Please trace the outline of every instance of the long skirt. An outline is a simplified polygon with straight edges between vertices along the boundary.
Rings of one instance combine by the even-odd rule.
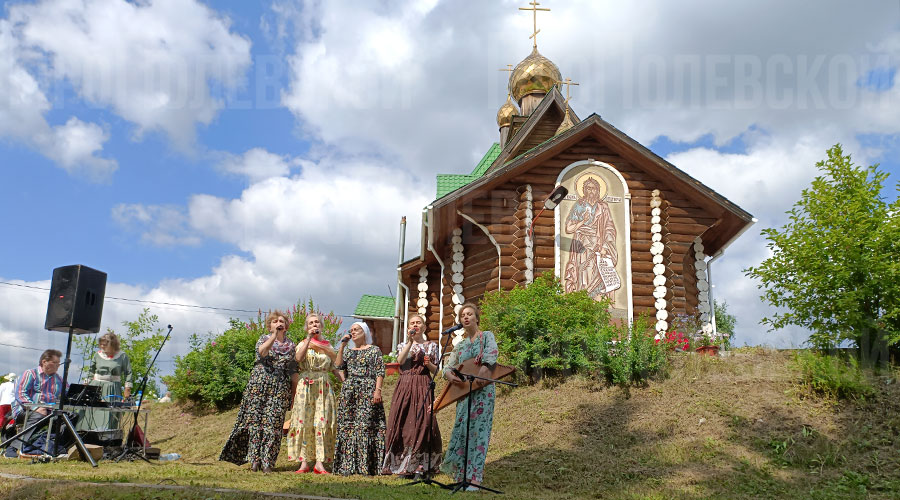
[[[467,398],[458,401],[456,408],[456,417],[450,440],[441,470],[459,481],[463,478],[463,465],[467,460],[467,469],[464,474],[467,480],[481,483],[483,479],[484,469],[493,421],[495,397],[495,386],[491,384],[472,393],[472,404],[471,413],[467,415]],[[466,435],[467,425],[469,426],[468,455],[466,455]]]
[[[375,378],[350,377],[344,382],[340,395],[337,418],[338,428],[334,467],[333,472],[345,475],[355,474],[374,475],[380,474],[384,450],[385,426],[385,415],[383,403],[373,403],[372,398],[376,383]]]
[[[77,431],[119,429],[120,418],[119,413],[112,412],[105,408],[92,408],[90,409],[78,412],[79,417],[76,426]],[[115,382],[92,380],[89,385],[99,386],[102,398],[106,401],[121,401],[123,390],[123,385],[119,382]]]
[[[391,409],[385,441],[386,446],[383,469],[394,474],[414,474],[418,469],[432,471],[437,470],[442,460],[441,449],[442,445],[441,436],[437,421],[432,412],[432,401],[429,389],[429,376],[409,371],[401,374],[391,402]],[[430,436],[428,421],[431,421]]]
[[[328,371],[307,371],[300,374],[290,418],[290,426],[287,439],[288,460],[299,462],[307,461],[310,468],[317,460],[327,464],[334,460],[336,412],[336,404]]]
[[[262,467],[274,467],[281,447],[283,421],[289,404],[290,378],[285,371],[260,364],[256,364],[253,369],[243,397],[234,427],[218,459],[240,465],[248,462],[260,463]]]

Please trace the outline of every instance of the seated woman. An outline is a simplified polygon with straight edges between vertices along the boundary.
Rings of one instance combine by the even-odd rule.
[[[484,468],[492,427],[495,398],[495,385],[491,384],[474,391],[468,396],[457,402],[455,422],[441,470],[459,481],[464,478],[474,484],[480,484],[483,479]],[[442,374],[450,383],[464,384],[451,370],[464,361],[474,358],[477,364],[481,365],[479,376],[490,377],[491,367],[497,362],[498,350],[493,332],[480,330],[480,312],[475,304],[465,303],[459,311],[459,319],[465,330],[464,338],[456,345],[447,362]],[[468,468],[464,472],[463,467],[465,457],[467,425],[469,430],[468,451]],[[467,397],[472,397],[471,412],[467,417]],[[476,490],[478,488],[470,487],[466,489]]]
[[[329,474],[323,463],[330,463],[334,459],[336,408],[334,394],[329,373],[334,369],[335,351],[321,335],[322,322],[317,314],[309,314],[306,319],[307,338],[301,341],[297,349],[296,358],[299,363],[299,380],[296,388],[288,433],[288,460],[301,462],[297,474],[310,472],[309,462],[315,462],[311,472],[318,474]]]
[[[385,415],[381,394],[385,368],[380,348],[372,344],[371,334],[367,325],[362,322],[355,322],[350,329],[350,334],[343,336],[337,355],[338,368],[345,372],[345,380],[342,386],[338,408],[338,430],[334,472],[346,475],[354,474],[375,475],[380,473],[384,451]],[[345,349],[348,342],[352,342],[349,349]]]
[[[428,341],[425,333],[425,322],[422,316],[415,314],[408,319],[409,331],[406,342],[397,345],[401,374],[392,398],[386,437],[385,457],[382,465],[384,474],[396,474],[404,476],[419,475],[437,470],[442,460],[442,443],[437,421],[432,412],[432,395],[430,389],[431,376],[436,373],[439,349],[436,342]]]
[[[265,321],[270,334],[261,336],[256,345],[256,361],[247,384],[233,430],[218,459],[240,465],[250,461],[252,471],[270,472],[275,465],[281,446],[283,420],[289,407],[291,375],[293,368],[295,345],[286,335],[287,324],[286,315],[278,311],[272,311]]]
[[[118,336],[112,332],[108,332],[100,337],[98,342],[99,350],[93,355],[89,373],[91,377],[89,384],[99,386],[103,399],[109,401],[120,401],[124,398],[130,397],[132,386],[132,370],[129,356],[120,350],[120,342]],[[82,413],[76,427],[78,431],[115,429],[119,429],[119,414],[104,408],[92,408]]]

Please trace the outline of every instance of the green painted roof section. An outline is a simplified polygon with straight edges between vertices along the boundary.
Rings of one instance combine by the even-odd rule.
[[[481,159],[474,169],[471,174],[438,174],[436,178],[437,183],[436,198],[437,200],[452,192],[474,181],[483,176],[502,151],[500,147],[499,143],[494,143]]]
[[[354,316],[361,317],[379,317],[390,318],[394,316],[395,302],[392,297],[369,295],[363,295],[360,299],[358,304],[354,312]]]

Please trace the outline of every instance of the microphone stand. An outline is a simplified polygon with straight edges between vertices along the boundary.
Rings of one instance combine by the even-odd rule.
[[[426,435],[428,440],[429,450],[426,457],[426,468],[421,478],[406,484],[405,486],[411,486],[417,484],[435,485],[443,489],[448,489],[452,486],[431,479],[433,475],[431,460],[432,453],[430,450],[430,444],[434,438],[433,433],[433,423],[436,419],[433,408],[434,401],[435,381],[436,374],[439,373],[443,364],[443,353],[446,349],[446,345],[450,342],[446,342],[436,361],[437,370],[433,376],[430,370],[425,366],[429,379],[429,397],[424,406],[424,412],[428,418]],[[447,339],[451,339],[450,334]]]
[[[167,325],[168,331],[163,341],[146,371],[139,390],[140,397],[137,403],[137,409],[134,414],[132,427],[125,439],[125,445],[121,454],[114,459],[117,463],[126,458],[130,460],[138,458],[150,463],[150,461],[146,456],[146,434],[144,437],[141,449],[141,453],[137,452],[137,447],[129,445],[137,429],[143,399],[150,372],[167,340],[168,340],[173,329],[172,325]]]
[[[463,469],[462,480],[449,486],[452,488],[451,494],[470,487],[474,487],[478,489],[489,491],[496,494],[502,494],[501,491],[493,489],[477,484],[473,483],[468,480],[468,455],[470,431],[471,409],[472,407],[471,398],[473,390],[473,384],[476,379],[492,383],[502,384],[512,386],[519,386],[517,384],[475,375],[464,374],[455,369],[454,373],[458,376],[462,375],[461,379],[469,381],[469,392],[466,397],[467,401],[466,430],[466,435],[464,451],[464,465]]]

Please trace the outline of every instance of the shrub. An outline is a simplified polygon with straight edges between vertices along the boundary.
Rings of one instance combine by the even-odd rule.
[[[562,284],[550,273],[545,273],[526,287],[519,287],[506,291],[492,291],[486,294],[481,304],[483,327],[495,334],[503,360],[515,366],[524,373],[538,380],[542,375],[565,374],[596,369],[597,361],[593,355],[599,350],[602,340],[601,330],[611,328],[607,302],[598,302],[589,297],[586,292],[563,293]]]
[[[667,367],[667,351],[665,345],[657,345],[644,320],[636,321],[632,328],[615,326],[611,321],[607,301],[595,301],[585,292],[563,293],[561,282],[550,273],[545,273],[526,287],[517,287],[508,291],[493,291],[486,294],[482,304],[482,325],[495,333],[502,360],[515,366],[523,373],[535,380],[545,375],[567,375],[575,373],[598,375],[610,383],[625,385],[642,381]]]
[[[874,389],[859,366],[855,358],[851,357],[844,359],[840,357],[811,351],[801,351],[796,354],[794,361],[801,374],[801,381],[812,391],[832,397],[847,399],[864,399],[874,394]]]
[[[261,335],[269,333],[265,330],[265,315],[260,311],[255,320],[247,323],[237,319],[231,319],[229,328],[220,335],[200,336],[194,333],[189,340],[191,351],[184,356],[175,356],[175,374],[163,379],[176,400],[193,402],[206,406],[215,406],[221,409],[238,404],[242,397],[256,358],[255,345]],[[305,318],[312,310],[321,316],[324,330],[321,334],[333,342],[342,320],[332,313],[321,314],[311,300],[306,304],[299,303],[286,311],[288,323],[287,336],[296,343],[305,338]]]
[[[604,347],[598,350],[599,372],[607,383],[622,386],[645,383],[651,377],[665,372],[668,366],[668,355],[669,348],[665,342],[657,342],[652,331],[648,327],[646,318],[640,317],[629,327],[618,327],[604,330],[602,334],[613,333],[604,339]]]

